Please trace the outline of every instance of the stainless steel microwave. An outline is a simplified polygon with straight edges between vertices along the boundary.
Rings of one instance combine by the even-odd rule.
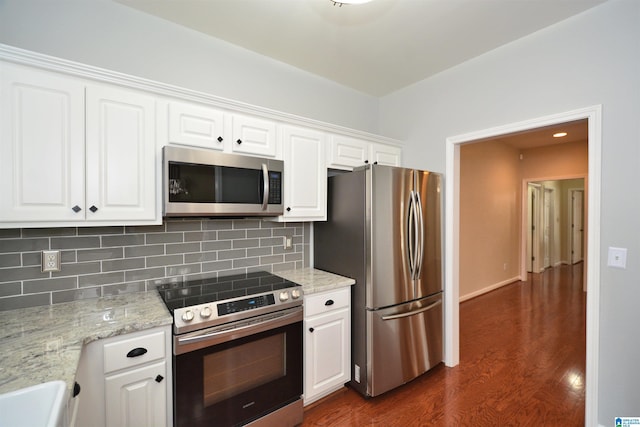
[[[197,216],[210,217],[277,216],[283,214],[283,162],[279,160],[222,153],[213,151],[167,146],[163,148],[163,181],[164,215],[170,217]]]

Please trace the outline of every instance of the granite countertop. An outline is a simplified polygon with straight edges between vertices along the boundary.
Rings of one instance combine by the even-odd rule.
[[[301,285],[303,290],[303,294],[307,295],[350,286],[355,285],[355,280],[332,273],[312,268],[302,268],[304,269],[289,270],[274,272],[274,274]]]
[[[2,327],[0,334],[0,394],[25,387],[53,380],[66,381],[68,392],[72,390],[83,345],[96,340],[160,326],[172,324],[173,319],[157,292],[141,292],[115,296],[0,312],[0,323]]]

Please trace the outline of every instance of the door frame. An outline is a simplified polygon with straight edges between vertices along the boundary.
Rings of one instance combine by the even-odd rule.
[[[465,143],[470,143],[507,134],[549,126],[584,119],[588,119],[588,181],[585,185],[588,212],[587,225],[588,235],[586,249],[587,269],[586,273],[587,293],[586,336],[586,368],[585,425],[596,425],[598,409],[599,312],[600,300],[600,193],[601,183],[602,105],[587,107],[459,135],[446,138],[445,195],[445,269],[444,364],[451,367],[458,365],[460,360],[459,338],[459,284],[460,250],[459,246],[460,226],[460,146]]]
[[[581,193],[582,197],[581,211],[582,221],[582,232],[580,245],[581,249],[581,255],[580,260],[584,261],[585,244],[584,241],[584,232],[585,228],[586,228],[588,236],[588,229],[584,226],[585,218],[589,216],[585,213],[584,204],[585,189],[570,188],[568,192],[569,200],[570,211],[569,216],[569,223],[571,224],[570,233],[570,240],[569,244],[570,248],[570,257],[569,262],[572,266],[575,263],[573,254],[574,254],[575,243],[573,226],[574,224],[575,206],[574,208],[573,198],[576,193]]]
[[[521,262],[520,281],[527,281],[527,272],[538,273],[541,271],[540,264],[541,255],[540,245],[541,241],[540,234],[542,226],[541,204],[543,200],[544,188],[541,184],[535,182],[527,181],[525,196],[526,202],[523,207],[523,225],[522,230],[524,235],[521,240],[524,244],[524,257]]]

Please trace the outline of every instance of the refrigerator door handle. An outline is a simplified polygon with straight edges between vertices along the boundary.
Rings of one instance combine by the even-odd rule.
[[[415,275],[415,247],[414,243],[415,235],[415,229],[414,225],[415,219],[415,207],[414,209],[415,201],[414,193],[412,190],[409,195],[408,207],[407,216],[407,225],[408,229],[407,236],[408,262],[412,281]]]
[[[403,313],[385,316],[380,317],[383,320],[390,320],[408,317],[425,312],[434,308],[442,303],[441,298],[439,300],[425,307],[415,310]]]
[[[424,225],[424,216],[420,194],[416,192],[416,215],[418,224],[418,247],[416,257],[416,269],[415,280],[419,279],[421,274],[424,257],[424,238],[425,234]]]

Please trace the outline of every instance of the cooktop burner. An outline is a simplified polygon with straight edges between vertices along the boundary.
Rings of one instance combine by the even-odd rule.
[[[207,278],[167,284],[158,287],[161,296],[168,308],[172,313],[175,309],[251,295],[300,286],[301,285],[264,271],[226,276],[215,278]]]

